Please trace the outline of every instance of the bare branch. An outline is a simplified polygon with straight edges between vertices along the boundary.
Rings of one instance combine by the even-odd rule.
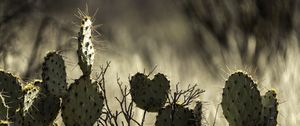
[[[197,84],[193,85],[194,86],[188,85],[188,88],[185,90],[179,90],[179,84],[176,84],[175,92],[172,94],[170,93],[168,97],[168,103],[172,104],[179,103],[177,102],[181,100],[183,101],[179,104],[185,106],[189,105],[195,100],[204,92],[205,92],[204,90],[197,88]]]
[[[96,76],[96,79],[98,87],[102,90],[104,99],[105,107],[104,105],[103,112],[105,114],[101,114],[105,116],[105,118],[100,118],[100,122],[101,120],[103,124],[108,125],[108,124],[112,126],[118,126],[118,116],[121,114],[117,111],[114,113],[113,113],[108,104],[108,100],[106,91],[105,74],[106,73],[108,68],[109,68],[111,62],[107,62],[105,67],[101,66],[100,67],[100,74],[99,72]]]

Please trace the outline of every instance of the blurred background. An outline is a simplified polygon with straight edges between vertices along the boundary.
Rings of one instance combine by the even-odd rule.
[[[95,28],[100,34],[95,33],[94,45],[97,50],[94,67],[94,74],[100,70],[100,66],[107,61],[111,61],[111,65],[106,76],[112,106],[117,109],[119,104],[115,104],[114,97],[118,96],[118,90],[116,82],[118,76],[124,84],[128,84],[128,77],[138,72],[149,72],[156,66],[154,73],[160,72],[166,74],[171,81],[173,89],[178,82],[183,89],[189,84],[198,84],[200,88],[207,91],[198,99],[205,102],[205,125],[213,125],[215,115],[216,117],[215,126],[228,126],[220,108],[217,112],[217,107],[221,100],[222,89],[225,81],[230,74],[238,70],[244,71],[251,75],[257,83],[262,95],[270,88],[277,90],[280,103],[279,107],[278,124],[282,126],[297,126],[300,122],[300,91],[300,52],[299,48],[300,26],[300,2],[296,0],[178,0],[0,0],[0,68],[18,75],[26,82],[36,79],[41,78],[41,64],[46,53],[53,50],[59,50],[64,57],[67,66],[68,82],[72,82],[81,75],[76,56],[77,44],[76,36],[79,29],[80,20],[73,15],[78,13],[78,8],[84,11],[88,4],[90,16],[99,9],[95,16],[94,25],[103,25]],[[146,125],[153,126],[155,114],[150,114]],[[137,119],[142,110],[136,109]]]

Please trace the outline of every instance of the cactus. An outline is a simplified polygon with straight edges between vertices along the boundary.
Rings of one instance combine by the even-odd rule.
[[[262,107],[261,99],[260,94],[257,88],[257,86],[253,81],[248,75],[241,72],[237,72],[237,73],[232,74],[226,82],[225,84],[225,88],[223,90],[223,96],[221,104],[223,111],[223,113],[225,117],[231,126],[246,126],[244,125],[252,126],[257,125],[260,119]]]
[[[92,24],[91,17],[87,16],[83,16],[82,19],[80,30],[80,31],[78,34],[78,48],[77,52],[80,69],[81,69],[84,75],[90,75],[92,67],[94,61],[94,57],[95,53],[94,48],[92,41]]]
[[[91,125],[95,123],[100,116],[102,112],[104,98],[97,84],[91,80],[88,76],[81,76],[79,79],[75,80],[75,81],[70,87],[68,90],[68,94],[66,98],[63,99],[62,106],[61,111],[62,109],[62,117],[64,122],[66,126],[81,125]]]
[[[196,126],[196,120],[194,116],[193,110],[188,109],[181,105],[175,104],[173,105],[169,105],[164,108],[160,110],[156,118],[155,126]]]
[[[137,107],[138,107],[150,112],[156,112],[161,108],[163,107],[166,101],[167,97],[170,87],[170,83],[165,76],[165,75],[159,73],[154,76],[154,79],[150,80],[147,76],[141,73],[137,73],[131,78],[130,83],[131,88],[130,91],[132,98],[132,100],[136,103]]]
[[[82,21],[79,34],[78,32],[78,48],[77,52],[79,63],[80,68],[82,71],[83,75],[72,84],[67,91],[67,96],[63,98],[62,106],[61,111],[62,109],[62,117],[64,122],[66,126],[71,125],[71,126],[76,125],[93,125],[101,115],[104,104],[104,99],[103,95],[98,86],[97,82],[92,80],[90,77],[91,72],[95,53],[92,41],[92,22],[90,17],[82,13]]]
[[[65,95],[66,93],[67,85],[66,81],[66,77],[65,64],[63,59],[61,55],[60,55],[56,52],[52,52],[48,53],[42,66],[42,74],[43,82],[50,93],[58,97],[61,97]]]
[[[256,85],[253,81],[248,75],[241,72],[236,73],[232,74],[226,82],[225,87],[223,90],[223,98],[221,103],[224,115],[230,125],[235,126],[249,125],[258,126],[276,126],[277,122],[277,118],[278,110],[277,111],[278,103],[276,97],[276,93],[273,89],[266,92],[264,96],[260,96],[259,90],[257,89]]]
[[[51,94],[42,86],[42,82],[38,81],[28,84],[28,88],[24,97],[24,106],[22,112],[23,113],[22,117],[24,120],[22,124],[22,125],[26,126],[49,125],[53,122],[57,115],[59,111],[60,107],[60,102],[59,98]]]
[[[0,96],[0,124],[6,122],[8,118],[8,107],[5,102],[4,95],[3,97],[1,93]]]
[[[200,101],[196,102],[196,105],[193,111],[193,112],[195,119],[196,126],[201,126],[202,124],[202,117],[203,115],[202,110],[202,106],[203,106],[202,102],[198,102]]]
[[[276,126],[277,122],[277,118],[278,110],[277,111],[278,103],[276,97],[276,92],[273,90],[268,90],[270,91],[266,92],[264,96],[262,96],[262,103],[263,107],[262,112],[262,125],[267,126]]]
[[[4,101],[4,102],[8,107],[8,120],[11,120],[14,116],[16,112],[17,109],[21,107],[21,103],[22,93],[20,83],[18,78],[9,73],[3,72],[5,71],[0,71],[0,89],[2,96],[5,96]]]
[[[179,126],[188,126],[201,125],[202,115],[202,103],[199,101],[193,111],[187,107],[203,92],[194,86],[185,91],[178,90],[177,87],[171,102],[169,95],[170,89],[170,82],[165,75],[159,73],[155,75],[153,79],[149,79],[147,75],[140,73],[135,74],[130,80],[130,90],[125,86],[122,90],[122,84],[118,82],[123,98],[116,100],[120,103],[121,111],[117,110],[112,112],[107,101],[104,76],[109,65],[105,68],[101,68],[101,72],[95,81],[91,78],[92,68],[94,60],[95,51],[92,41],[92,18],[80,11],[79,12],[82,21],[80,31],[78,34],[78,48],[77,52],[79,65],[83,75],[68,87],[66,80],[66,68],[64,60],[58,52],[51,52],[47,54],[42,65],[42,80],[36,80],[28,84],[20,84],[19,79],[11,74],[0,70],[0,125],[25,126],[56,125],[60,125],[54,121],[61,110],[61,117],[64,125],[68,126],[110,125],[118,125],[118,117],[123,116],[129,126],[133,122],[140,126],[143,126],[147,112],[158,112],[156,124],[158,126],[166,125]],[[138,108],[144,109],[144,113],[141,124],[134,119],[134,102]],[[180,99],[184,99],[181,104],[176,102]],[[126,97],[130,94],[132,97],[131,101]],[[106,115],[102,116],[102,110]],[[169,105],[165,107],[166,101]]]

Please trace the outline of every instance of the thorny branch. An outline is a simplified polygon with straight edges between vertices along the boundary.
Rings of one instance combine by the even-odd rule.
[[[117,81],[117,83],[119,87],[122,97],[121,99],[120,99],[116,97],[116,98],[119,103],[121,109],[121,113],[122,113],[126,121],[128,126],[132,125],[131,124],[131,120],[132,121],[138,125],[141,126],[141,125],[138,121],[133,118],[134,117],[133,108],[133,102],[132,100],[128,101],[128,97],[130,93],[129,88],[128,90],[128,86],[125,85],[123,89],[122,86],[122,82],[120,82],[120,78],[118,76]]]
[[[108,104],[108,102],[106,90],[105,78],[105,74],[110,65],[110,62],[107,62],[105,67],[101,66],[100,67],[100,73],[98,73],[96,80],[97,80],[99,88],[102,90],[104,99],[105,107],[103,109],[103,113],[104,117],[100,117],[99,123],[104,126],[107,126],[108,124],[112,126],[118,126],[117,119],[120,114],[117,110],[114,114]]]
[[[180,105],[185,106],[189,105],[196,99],[204,92],[205,92],[204,90],[200,89],[197,88],[197,84],[193,85],[194,86],[188,85],[188,88],[185,90],[179,90],[178,85],[180,84],[176,84],[176,88],[174,93],[173,94],[172,96],[171,92],[168,97],[168,101],[166,101],[170,104],[174,104],[177,103],[177,105],[179,101],[182,100],[182,103],[181,101]]]
[[[197,89],[197,84],[193,85],[194,86],[188,85],[188,86],[186,90],[179,90],[178,86],[179,84],[179,83],[176,84],[176,88],[173,94],[171,93],[170,92],[167,98],[167,102],[172,108],[170,119],[171,119],[172,125],[176,125],[174,124],[174,117],[175,111],[177,107],[177,105],[186,106],[190,105],[190,104],[198,98],[198,97],[205,91],[198,88]],[[178,101],[182,101],[181,103]]]
[[[127,85],[124,85],[124,87],[122,82],[121,82],[119,77],[117,77],[117,83],[122,96],[120,97],[122,98],[115,97],[119,104],[121,110],[117,110],[113,112],[111,108],[110,108],[108,104],[105,79],[105,73],[106,73],[109,66],[110,66],[110,62],[107,62],[105,67],[101,66],[100,69],[100,73],[97,74],[96,79],[98,83],[99,88],[102,90],[104,98],[105,106],[103,109],[103,113],[99,120],[98,119],[98,124],[102,125],[103,126],[109,126],[107,125],[114,126],[118,126],[119,124],[119,120],[120,115],[123,115],[127,124],[127,126],[131,126],[132,122],[139,126],[143,126],[144,124],[146,113],[146,111],[144,111],[144,112],[141,123],[134,119],[134,114],[133,110],[134,106],[134,102],[128,98],[130,94],[130,90]],[[125,126],[124,121],[120,120],[121,124],[121,126]]]

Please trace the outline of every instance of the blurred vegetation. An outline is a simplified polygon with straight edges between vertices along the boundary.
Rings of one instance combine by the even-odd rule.
[[[214,50],[210,46],[218,45],[223,52],[230,48],[229,36],[233,33],[240,42],[238,42],[238,48],[244,64],[256,67],[260,53],[263,51],[270,56],[277,53],[284,53],[287,47],[285,42],[281,42],[294,31],[298,27],[298,12],[296,6],[300,3],[295,0],[278,0],[270,2],[265,0],[244,0],[240,1],[232,0],[227,1],[217,0],[205,1],[207,0],[185,0],[145,1],[131,0],[126,2],[110,1],[103,0],[101,1],[83,1],[77,0],[73,1],[69,0],[62,1],[54,0],[48,0],[44,1],[38,0],[2,0],[0,8],[0,30],[4,31],[0,36],[1,48],[0,46],[1,61],[4,69],[13,69],[17,71],[22,70],[24,77],[30,78],[29,73],[37,72],[39,66],[37,62],[36,58],[40,58],[38,53],[43,53],[44,48],[50,46],[42,46],[46,43],[50,45],[51,49],[64,49],[70,46],[70,41],[65,40],[77,34],[72,30],[74,26],[70,24],[76,17],[72,15],[76,9],[82,7],[87,3],[92,10],[100,9],[97,19],[105,26],[100,30],[113,45],[118,37],[115,33],[122,28],[114,30],[121,22],[127,28],[134,39],[139,39],[144,35],[138,35],[144,32],[148,25],[155,23],[162,26],[164,21],[169,21],[166,15],[177,16],[183,20],[184,25],[190,33],[187,37],[189,42],[184,42],[183,48],[179,42],[173,42],[179,50],[178,55],[183,55],[182,57],[196,53],[211,70],[212,72],[217,70],[216,65],[213,60]],[[29,59],[27,64],[22,68],[12,68],[7,61],[7,56],[19,57]],[[143,42],[141,47],[138,43],[134,42],[137,46],[142,48],[139,53],[143,55],[145,63],[152,67],[155,63],[152,61],[149,46]],[[252,35],[256,39],[254,55],[249,59],[247,50],[251,44],[248,40]],[[23,45],[28,41],[31,46],[28,47],[29,52],[24,53],[19,45]],[[173,33],[157,39],[167,39],[167,41],[173,41],[168,36],[172,37]],[[155,38],[155,33],[149,33],[145,32],[145,34]],[[217,43],[210,44],[211,39]],[[31,36],[25,40],[24,36]],[[46,42],[56,40],[55,42],[48,43]],[[165,40],[156,40],[160,42]],[[180,26],[182,22],[178,22]],[[156,43],[162,45],[164,43]],[[25,32],[23,35],[21,31]],[[211,38],[206,37],[211,36]]]

